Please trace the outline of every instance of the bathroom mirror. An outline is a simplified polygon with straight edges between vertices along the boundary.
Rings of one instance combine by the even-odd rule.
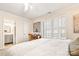
[[[10,26],[6,26],[5,24],[4,28],[4,32],[7,33],[11,33],[11,27]]]

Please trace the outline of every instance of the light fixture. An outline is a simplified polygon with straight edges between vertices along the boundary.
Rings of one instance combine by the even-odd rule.
[[[25,8],[24,9],[25,13],[28,9],[32,9],[33,8],[30,3],[30,1],[25,1],[24,4]]]
[[[25,6],[24,11],[27,11],[28,9],[28,2],[25,2],[24,5]]]

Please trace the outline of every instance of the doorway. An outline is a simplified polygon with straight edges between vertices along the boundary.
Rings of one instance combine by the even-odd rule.
[[[15,42],[16,30],[14,29],[16,29],[15,25],[15,21],[13,20],[4,20],[3,25],[3,32],[4,42],[4,46],[5,48],[9,48],[9,47],[13,46],[13,45]]]

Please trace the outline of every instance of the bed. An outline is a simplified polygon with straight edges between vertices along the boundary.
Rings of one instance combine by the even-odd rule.
[[[4,50],[2,54],[6,56],[69,56],[68,50],[68,46],[71,40],[67,40],[55,39],[50,39],[40,38],[42,39],[35,40],[28,42],[24,42],[13,46],[9,48]]]

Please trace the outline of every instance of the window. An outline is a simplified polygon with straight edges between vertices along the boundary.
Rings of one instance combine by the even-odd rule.
[[[58,17],[52,20],[48,20],[44,22],[44,37],[47,38],[55,38],[59,39],[60,38],[65,39],[66,37],[66,33],[67,35],[66,30],[66,18],[63,16],[59,17]]]
[[[44,38],[51,38],[52,32],[52,22],[50,21],[45,21],[44,24]]]

